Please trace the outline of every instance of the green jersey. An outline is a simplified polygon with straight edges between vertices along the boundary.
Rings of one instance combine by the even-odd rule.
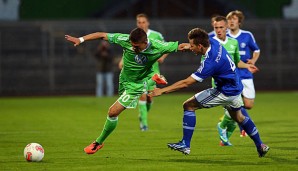
[[[148,46],[144,50],[137,54],[134,51],[129,39],[129,34],[109,33],[108,36],[108,42],[113,43],[120,45],[123,49],[123,66],[122,70],[120,74],[120,78],[122,78],[130,82],[136,82],[134,83],[140,82],[149,77],[151,77],[154,73],[152,66],[162,55],[167,53],[176,52],[178,48],[178,42],[165,42],[155,39],[148,39]]]
[[[163,38],[162,34],[156,31],[149,29],[147,32],[147,37],[150,39],[156,39],[164,42],[164,38]],[[160,63],[156,62],[153,64],[153,68],[154,72],[159,74],[160,72],[159,68],[159,64]]]

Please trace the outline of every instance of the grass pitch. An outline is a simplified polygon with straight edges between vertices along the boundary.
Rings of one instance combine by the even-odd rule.
[[[298,151],[297,106],[298,92],[289,92],[287,93],[258,93],[254,109],[249,111],[250,115],[259,129],[262,140],[272,148],[265,158],[259,158],[253,143],[248,137],[240,139],[238,127],[231,138],[232,147],[220,147],[216,127],[219,117],[224,113],[221,107],[196,111],[197,123],[191,146],[191,153],[188,157],[176,151],[172,151],[165,146],[169,142],[176,142],[182,138],[182,103],[193,94],[170,94],[155,98],[153,107],[149,114],[149,132],[143,132],[139,130],[138,109],[125,110],[120,116],[118,126],[114,132],[108,137],[103,148],[94,155],[85,155],[82,149],[91,143],[100,133],[106,118],[106,114],[109,107],[116,99],[116,97],[109,98],[79,97],[0,98],[0,170],[28,170],[32,171],[37,170],[106,170],[130,170],[146,170],[150,171],[157,170],[223,170],[298,170]],[[23,156],[24,147],[31,142],[41,143],[45,150],[45,156],[42,162],[36,163],[26,162]]]

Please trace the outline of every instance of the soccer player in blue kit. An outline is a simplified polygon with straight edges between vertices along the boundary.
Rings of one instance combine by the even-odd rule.
[[[228,21],[228,25],[229,29],[227,36],[234,38],[238,41],[239,47],[239,52],[241,60],[242,61],[246,63],[255,65],[255,64],[259,57],[260,53],[260,49],[257,44],[253,35],[251,32],[240,29],[240,28],[243,24],[244,20],[244,15],[241,11],[237,10],[233,11],[231,11],[226,17]],[[253,80],[253,74],[245,68],[238,68],[238,72],[242,83],[244,87],[243,90],[242,94],[242,98],[244,103],[244,105],[241,109],[242,113],[246,116],[249,117],[249,115],[246,109],[252,109],[252,108],[254,104],[255,94],[255,90]],[[245,130],[241,130],[241,126],[240,128],[240,135],[241,137],[246,136]]]
[[[240,110],[242,105],[241,93],[243,89],[243,86],[237,72],[235,64],[230,57],[226,50],[215,39],[209,39],[207,32],[199,28],[194,28],[188,33],[189,45],[190,43],[189,49],[197,55],[203,55],[204,59],[197,71],[187,78],[179,81],[169,86],[162,88],[156,88],[151,92],[150,96],[158,96],[164,93],[170,93],[189,86],[197,82],[201,82],[208,77],[214,77],[216,88],[209,88],[198,93],[184,102],[183,107],[184,111],[183,122],[183,139],[177,143],[168,143],[168,147],[183,153],[184,154],[190,154],[190,145],[192,137],[196,124],[196,117],[195,110],[199,109],[216,107],[221,105],[227,109],[234,120],[241,125],[255,143],[259,157],[264,157],[270,148],[261,141],[258,130],[253,122],[250,118],[243,115]]]

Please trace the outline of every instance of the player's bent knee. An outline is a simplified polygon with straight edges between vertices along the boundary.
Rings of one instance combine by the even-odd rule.
[[[254,99],[249,99],[245,98],[243,99],[244,103],[244,108],[250,110],[248,109],[252,109],[254,105]]]
[[[252,104],[248,103],[250,104],[246,104],[244,105],[245,109],[249,109],[248,110],[253,108],[253,104],[254,106],[253,102]]]
[[[109,118],[110,117],[117,117],[120,113],[117,109],[116,111],[113,107],[110,107],[108,111]]]
[[[199,107],[195,106],[194,107],[194,103],[193,105],[190,101],[187,101],[183,103],[183,109],[186,110],[193,111],[197,109]]]

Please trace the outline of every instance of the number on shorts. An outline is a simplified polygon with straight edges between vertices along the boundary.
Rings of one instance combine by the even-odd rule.
[[[120,97],[120,98],[123,102],[127,102],[130,98],[130,95],[126,94],[126,90]]]

